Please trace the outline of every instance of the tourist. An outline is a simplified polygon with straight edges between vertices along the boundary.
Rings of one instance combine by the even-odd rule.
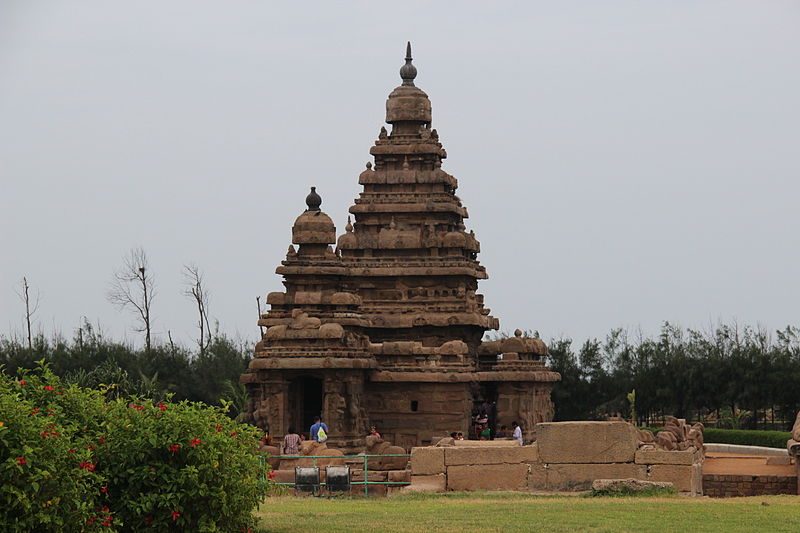
[[[454,440],[457,440],[458,434],[457,432],[451,432],[449,436]]]
[[[513,423],[512,421],[513,432],[512,436],[514,440],[518,441],[520,445],[524,445],[522,431],[520,427],[516,421],[514,421]]]
[[[284,436],[283,443],[283,453],[286,455],[297,455],[299,452],[299,447],[302,440],[301,436],[296,433],[294,428],[290,427],[287,434]]]
[[[506,425],[501,425],[500,430],[496,433],[495,438],[498,439],[505,439],[509,437],[508,430],[508,429]]]
[[[371,436],[381,438],[381,436],[377,429],[375,425],[373,425],[370,427],[370,431],[368,436]]]
[[[464,439],[463,433],[462,432],[458,432],[455,440],[458,440],[463,441]]]
[[[328,439],[327,435],[329,431],[327,425],[323,422],[319,416],[314,416],[314,422],[311,427],[309,433],[309,438],[315,441],[320,442],[324,442]]]
[[[491,438],[491,431],[487,423],[481,427],[483,428],[479,435],[479,439],[482,440],[490,440]]]

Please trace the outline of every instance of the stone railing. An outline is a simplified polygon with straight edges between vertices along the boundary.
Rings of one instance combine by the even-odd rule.
[[[697,495],[702,494],[702,451],[692,447],[682,450],[666,451],[643,445],[637,430],[627,422],[561,422],[537,424],[536,428],[537,442],[532,445],[520,446],[514,441],[476,441],[471,445],[442,446],[413,448],[411,455],[411,485],[404,490],[487,490],[568,491],[588,490],[595,479],[630,479],[671,482],[678,491]]]

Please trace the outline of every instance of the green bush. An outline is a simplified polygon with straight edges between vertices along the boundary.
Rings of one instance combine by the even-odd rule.
[[[768,447],[775,448],[786,448],[787,440],[791,438],[791,432],[752,430],[740,430],[726,429],[704,428],[704,443],[717,443]],[[660,428],[646,427],[639,428],[649,430],[655,434],[662,430]]]
[[[74,423],[64,423],[56,401],[68,395],[66,391],[34,377],[18,381],[0,373],[0,528],[4,531],[113,531],[114,514],[101,503],[102,476],[94,470],[91,451],[81,444],[80,427]]]
[[[110,394],[73,385],[64,390],[59,379],[47,368],[23,375],[24,386],[5,374],[1,374],[0,405],[0,441],[5,458],[1,464],[0,525],[13,524],[13,531],[168,531],[233,532],[248,531],[253,524],[252,510],[257,506],[263,492],[262,467],[256,452],[258,429],[232,421],[222,409],[189,402],[174,403],[143,400],[110,399]],[[25,463],[14,460],[25,456]]]
[[[720,443],[769,447],[774,448],[786,448],[787,440],[791,438],[791,432],[748,430],[742,430],[722,429],[706,428],[704,431],[704,442],[709,443]]]

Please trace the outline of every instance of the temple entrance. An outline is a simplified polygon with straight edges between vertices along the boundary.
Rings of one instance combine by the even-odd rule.
[[[289,423],[298,433],[307,435],[315,417],[322,415],[323,385],[322,379],[309,376],[301,376],[291,381],[289,387]]]
[[[482,382],[473,388],[472,393],[473,405],[472,414],[472,422],[470,430],[471,438],[480,438],[481,430],[488,426],[492,439],[497,431],[497,384],[493,382]]]

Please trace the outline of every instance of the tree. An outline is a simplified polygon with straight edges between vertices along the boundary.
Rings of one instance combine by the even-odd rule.
[[[201,355],[203,355],[211,343],[212,338],[208,315],[209,294],[203,284],[203,277],[201,272],[197,266],[193,265],[184,265],[184,271],[183,271],[186,287],[184,294],[192,299],[197,307],[199,336],[198,343]]]
[[[40,300],[38,290],[34,303],[31,302],[30,291],[30,287],[25,276],[24,278],[23,276],[21,285],[22,291],[17,293],[24,304],[25,308],[25,320],[28,348],[32,350],[32,342],[31,319],[38,309]]]
[[[139,323],[133,330],[145,334],[145,352],[151,352],[151,333],[152,329],[151,314],[151,306],[155,293],[154,277],[150,271],[147,255],[142,248],[133,248],[123,260],[123,266],[116,271],[107,295],[108,301],[120,309],[129,309],[135,314]]]

